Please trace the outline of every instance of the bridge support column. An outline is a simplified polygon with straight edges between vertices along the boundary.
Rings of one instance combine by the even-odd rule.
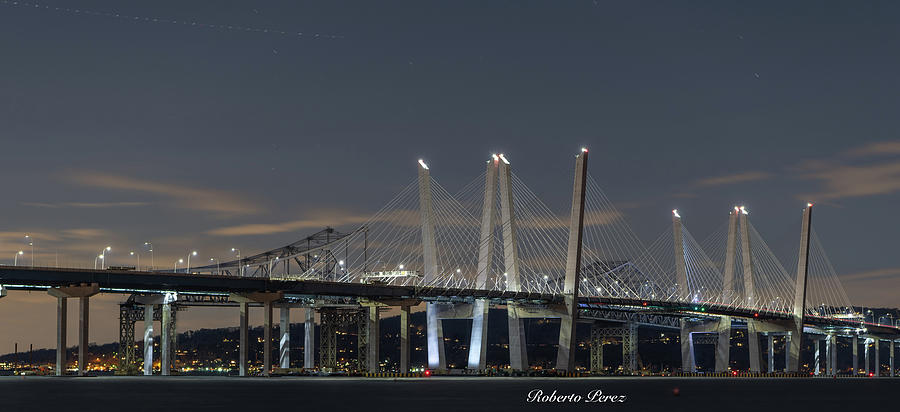
[[[409,373],[409,353],[410,349],[409,342],[409,322],[410,306],[402,306],[400,313],[400,373]]]
[[[570,216],[565,281],[563,295],[565,306],[565,312],[561,317],[557,360],[556,369],[562,371],[575,371],[574,354],[576,346],[576,330],[578,311],[577,301],[580,283],[585,196],[586,194],[587,150],[582,148],[582,153],[576,157],[575,175],[573,189],[572,212]],[[627,345],[623,345],[623,352],[628,352]]]
[[[336,309],[324,307],[320,309],[320,358],[319,367],[323,370],[329,371],[336,368],[336,336],[338,325],[338,315]]]
[[[143,340],[144,344],[144,363],[143,374],[148,376],[153,374],[153,353],[154,345],[153,336],[154,332],[153,323],[153,311],[154,305],[150,304],[144,304],[144,336]]]
[[[508,312],[509,344],[510,358],[510,368],[514,371],[524,371],[528,370],[527,344],[526,341],[524,323],[525,319],[519,318],[518,314],[513,304],[507,304]]]
[[[820,357],[820,340],[816,339],[814,342],[814,358],[813,362],[814,368],[814,375],[817,376],[820,374],[820,366],[821,362]]]
[[[229,296],[229,300],[239,303],[241,308],[241,354],[244,358],[241,362],[241,366],[246,368],[246,352],[243,350],[248,347],[249,340],[245,333],[247,328],[248,304],[251,302],[262,303],[264,307],[264,340],[263,345],[264,359],[263,376],[270,376],[272,364],[272,340],[273,318],[273,302],[277,301],[283,298],[283,292],[252,292],[254,293],[232,294]],[[246,377],[246,370],[240,375]]]
[[[748,318],[747,323],[748,351],[749,357],[749,367],[751,372],[756,373],[760,373],[762,369],[761,364],[760,356],[759,339],[760,335],[758,331],[759,326],[756,321]]]
[[[774,363],[774,335],[769,334],[767,341],[767,373],[772,374],[775,372]]]
[[[172,308],[170,303],[164,303],[161,307],[162,311],[161,316],[161,343],[160,348],[161,370],[161,375],[166,376],[170,375],[173,361],[172,356],[172,316]]]
[[[67,297],[57,297],[57,341],[56,364],[56,376],[62,376],[65,374],[67,366]]]
[[[859,358],[858,351],[858,335],[852,335],[852,343],[851,347],[852,351],[852,372],[853,376],[858,375],[859,371],[858,362]]]
[[[434,303],[426,303],[426,310],[427,342],[428,369],[442,371],[446,370],[446,361],[442,325],[442,321],[437,315],[437,309]]]
[[[591,326],[590,353],[590,372],[593,374],[598,374],[603,372],[603,338],[600,328],[595,321]]]
[[[724,316],[717,320],[697,320],[681,319],[680,340],[682,359],[682,370],[685,372],[695,372],[697,367],[696,364],[696,357],[694,351],[694,333],[715,333],[716,337],[715,356],[715,365],[714,370],[717,372],[724,372],[728,370],[729,364],[731,321],[730,316]]]
[[[78,368],[78,376],[83,376],[87,373],[88,358],[87,354],[89,338],[89,298],[99,292],[99,285],[95,283],[91,284],[86,284],[54,288],[48,290],[49,295],[59,298],[79,297],[79,318],[78,341],[79,345]],[[58,324],[58,333],[63,332],[65,327],[60,328]],[[65,351],[65,347],[57,348],[58,351]]]
[[[89,341],[89,296],[81,296],[79,299],[79,324],[78,337],[79,345],[78,368],[78,376],[85,376],[89,362],[87,352]]]
[[[889,376],[894,378],[895,374],[895,366],[894,361],[895,357],[894,355],[896,342],[892,339],[890,340],[889,341],[890,345],[889,350],[889,364],[890,372]]]
[[[834,357],[836,349],[835,344],[835,336],[831,334],[826,336],[826,374],[829,376],[834,376],[835,365],[834,364]]]
[[[489,301],[485,299],[478,299],[474,301],[473,312],[473,316],[469,350],[467,368],[471,370],[481,371],[486,368],[487,330],[489,306]]]
[[[731,316],[724,316],[719,319],[716,330],[718,337],[716,348],[715,361],[715,368],[716,372],[725,372],[729,369],[730,353],[731,323]]]
[[[638,371],[638,324],[633,322],[628,322],[626,325],[626,332],[623,337],[623,368],[626,374],[636,374]]]
[[[240,332],[239,351],[239,376],[246,377],[248,370],[249,334],[248,328],[249,306],[249,302],[239,302],[240,312],[240,324],[239,328]]]
[[[270,376],[272,367],[272,340],[273,318],[273,309],[272,300],[264,302],[264,334],[263,345],[264,361],[263,376]]]
[[[802,332],[803,324],[798,322],[793,330],[790,331],[790,335],[785,337],[787,338],[786,347],[786,372],[799,372],[799,360],[801,348],[802,336]]]
[[[892,339],[890,340],[889,341],[890,345],[889,350],[889,357],[890,377],[894,377],[895,375],[895,365],[894,361],[895,357],[895,348],[896,342]]]
[[[682,371],[690,373],[696,372],[696,364],[693,347],[693,342],[691,329],[687,325],[687,319],[681,319],[680,339],[682,366]]]
[[[315,366],[315,339],[314,335],[315,329],[315,311],[314,307],[308,307],[306,310],[306,314],[304,326],[304,369],[313,369]]]
[[[279,353],[279,364],[280,368],[290,368],[290,307],[287,303],[280,307],[280,330]]]
[[[836,377],[838,372],[837,361],[838,348],[837,341],[837,336],[833,334],[832,349],[833,347],[832,354],[832,377]]]
[[[367,325],[368,333],[367,358],[368,362],[367,369],[368,372],[379,372],[380,370],[379,362],[380,352],[380,320],[379,307],[374,305],[368,308],[368,314]]]
[[[874,376],[879,378],[881,369],[880,358],[880,338],[873,338],[874,360],[875,361],[874,368]]]
[[[866,338],[864,342],[864,352],[865,374],[868,376],[870,373],[870,365],[871,339]]]

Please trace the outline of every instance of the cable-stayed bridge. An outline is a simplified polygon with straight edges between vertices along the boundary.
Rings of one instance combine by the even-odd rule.
[[[825,374],[837,374],[837,338],[852,339],[855,372],[859,339],[865,340],[865,372],[870,372],[870,352],[875,356],[874,374],[880,374],[879,344],[889,343],[889,375],[894,376],[894,347],[900,336],[898,325],[876,323],[855,312],[812,225],[812,203],[802,209],[797,259],[786,268],[750,221],[748,210],[735,206],[720,229],[700,242],[693,237],[677,210],[672,210],[672,226],[649,245],[640,241],[588,171],[588,151],[576,155],[570,215],[555,214],[515,173],[504,154],[491,156],[482,174],[454,194],[439,184],[424,161],[418,161],[418,175],[362,226],[346,233],[328,228],[286,246],[231,261],[177,271],[93,270],[66,268],[0,267],[1,290],[45,289],[58,300],[58,347],[66,348],[66,299],[79,298],[79,360],[84,358],[88,334],[90,297],[100,292],[130,294],[119,310],[122,365],[135,365],[134,324],[143,319],[145,326],[145,373],[151,373],[153,321],[161,321],[163,375],[173,366],[176,307],[195,305],[237,305],[241,310],[240,370],[247,375],[247,316],[250,306],[263,306],[265,317],[265,342],[272,342],[273,307],[281,308],[280,366],[289,367],[289,321],[291,307],[306,307],[305,368],[315,368],[312,331],[318,311],[321,327],[319,368],[334,369],[338,329],[356,324],[359,334],[359,368],[378,373],[380,311],[391,306],[400,308],[401,324],[407,324],[411,306],[426,303],[428,368],[446,371],[442,319],[472,319],[467,369],[485,371],[489,307],[506,306],[511,370],[520,371],[529,369],[524,322],[527,318],[560,318],[557,371],[574,372],[575,330],[579,323],[591,324],[591,371],[603,369],[602,342],[613,338],[622,340],[624,371],[639,371],[638,327],[680,329],[683,372],[696,371],[695,343],[715,343],[716,372],[729,371],[732,329],[747,328],[750,372],[774,372],[774,337],[784,337],[786,372],[800,371],[802,340],[813,339],[816,356],[805,368],[820,374],[819,342],[825,341]],[[408,328],[401,328],[401,373],[409,370]],[[272,372],[271,345],[265,345],[263,375]],[[57,351],[57,374],[65,371],[65,351]],[[87,367],[79,361],[79,374]]]

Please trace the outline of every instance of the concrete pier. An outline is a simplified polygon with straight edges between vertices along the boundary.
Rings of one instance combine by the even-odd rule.
[[[410,353],[409,340],[409,324],[410,306],[401,306],[400,317],[400,372],[405,373],[409,372],[409,357]]]
[[[874,376],[879,378],[881,369],[880,358],[880,338],[873,338],[874,360]]]
[[[279,353],[279,366],[282,368],[290,368],[290,308],[287,304],[280,307],[280,330]]]
[[[62,376],[65,374],[67,366],[67,298],[63,297],[57,297],[57,341],[56,364],[56,376]]]
[[[273,311],[272,304],[271,300],[264,303],[264,327],[263,349],[264,357],[263,376],[270,376],[272,365],[272,356],[271,352],[272,346]]]
[[[380,352],[380,321],[379,306],[373,305],[368,307],[368,313],[367,326],[368,330],[367,359],[368,360],[367,371],[372,372],[380,372],[379,360]]]
[[[48,290],[48,294],[58,298],[58,305],[62,305],[65,303],[59,298],[79,298],[79,318],[78,341],[79,346],[78,359],[78,375],[83,376],[87,373],[88,358],[87,354],[89,338],[89,301],[90,297],[99,293],[99,285],[95,283],[91,284],[86,284],[52,288]],[[60,355],[59,352],[65,352],[65,338],[61,336],[65,334],[66,315],[65,311],[58,307],[58,323],[57,327],[58,343],[62,343],[61,347],[57,347],[57,362],[61,360],[65,363],[65,354]]]
[[[144,309],[145,313],[144,318],[144,326],[145,326],[143,342],[144,342],[144,363],[143,374],[148,376],[153,374],[153,365],[154,331],[153,312],[154,306],[151,304],[145,304]]]
[[[865,374],[869,375],[871,370],[870,365],[871,342],[872,339],[866,338],[864,342],[864,352]]]
[[[818,340],[814,340],[814,356],[813,360],[814,370],[814,375],[816,376],[820,375],[820,366],[821,362],[820,355],[820,350],[821,342]]]
[[[230,294],[229,300],[240,304],[241,312],[241,340],[240,344],[241,366],[241,376],[246,376],[248,339],[248,327],[247,323],[248,307],[250,302],[262,304],[264,309],[264,328],[263,349],[264,357],[262,374],[265,376],[270,376],[272,367],[272,353],[273,303],[283,298],[284,292],[255,292],[253,293]]]
[[[249,341],[248,326],[249,306],[248,302],[239,302],[240,312],[240,323],[239,330],[240,328],[239,349],[239,376],[247,376],[248,368],[248,355]]]
[[[306,313],[304,327],[304,368],[311,369],[315,367],[315,307],[309,307],[305,309]]]
[[[890,342],[889,352],[889,365],[890,371],[889,376],[894,378],[895,374],[895,349],[896,341],[892,339],[888,341]]]
[[[171,345],[173,339],[172,332],[172,307],[170,303],[167,302],[162,304],[161,309],[161,340],[160,349],[161,375],[166,376],[170,375],[173,365],[172,353],[173,351]]]

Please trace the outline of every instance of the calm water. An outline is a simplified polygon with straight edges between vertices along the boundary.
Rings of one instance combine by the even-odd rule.
[[[256,378],[217,377],[63,377],[0,377],[0,411],[124,411],[239,410],[358,411],[377,410],[411,411],[552,410],[687,410],[758,411],[781,410],[788,405],[805,410],[820,410],[875,408],[892,408],[900,395],[900,378],[793,379],[707,378],[459,378],[383,379],[300,377]],[[535,389],[548,394],[581,396],[580,402],[546,403],[526,402],[529,393],[536,395]],[[625,395],[625,402],[586,403],[588,396],[598,389],[605,395]],[[595,399],[602,399],[594,392]]]

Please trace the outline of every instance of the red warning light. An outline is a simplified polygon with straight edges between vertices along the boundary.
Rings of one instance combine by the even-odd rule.
[[[739,375],[738,374],[738,372],[736,371],[732,371],[732,375],[735,376]]]
[[[428,377],[431,376],[431,371],[429,370],[425,370],[424,372],[424,376]]]
[[[754,317],[757,317],[758,319],[759,315],[758,313],[754,313]]]
[[[643,306],[647,306],[649,304],[646,302],[647,301],[643,302],[642,303]]]

